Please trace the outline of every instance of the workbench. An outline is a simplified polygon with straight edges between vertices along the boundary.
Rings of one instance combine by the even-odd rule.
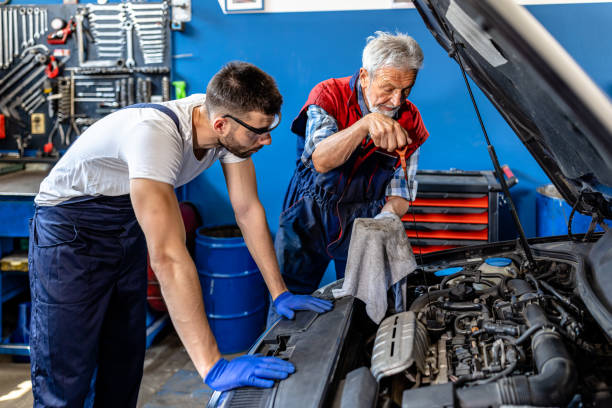
[[[30,163],[25,166],[21,165],[16,169],[8,164],[3,164],[0,169],[4,169],[5,173],[0,175],[0,214],[2,214],[2,222],[0,222],[0,236],[3,244],[0,253],[3,257],[0,266],[0,354],[29,355],[29,345],[24,343],[14,343],[2,333],[3,304],[22,293],[27,292],[29,288],[27,261],[27,252],[8,257],[3,256],[13,251],[13,238],[27,238],[29,234],[29,219],[33,217],[34,209],[33,202],[41,182],[48,173],[51,165],[45,164]]]
[[[1,174],[6,167],[5,163],[0,163],[0,212],[2,219],[0,223],[0,258],[13,251],[13,238],[29,238],[29,221],[34,215],[34,198],[38,192],[40,184],[48,173],[52,165],[44,163],[28,163],[19,170],[12,169],[9,173]],[[10,338],[5,336],[2,332],[2,304],[29,290],[27,251],[15,256],[1,258],[0,264],[0,354],[29,355],[29,345],[21,343],[11,343]],[[149,347],[157,334],[170,322],[167,313],[159,313],[152,310],[147,306],[147,333],[146,346]]]

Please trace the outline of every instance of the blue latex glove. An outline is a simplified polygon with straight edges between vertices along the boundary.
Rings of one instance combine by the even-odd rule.
[[[264,357],[253,355],[244,355],[229,361],[222,358],[214,365],[206,376],[204,382],[211,388],[217,391],[225,391],[244,386],[252,386],[256,387],[269,388],[274,385],[274,380],[279,380],[286,379],[290,373],[295,371],[294,365],[287,361],[274,357]]]
[[[274,307],[279,314],[289,319],[293,319],[295,314],[294,310],[308,310],[320,313],[326,312],[332,309],[333,305],[330,301],[321,299],[307,295],[295,295],[287,291],[278,296],[274,301]]]

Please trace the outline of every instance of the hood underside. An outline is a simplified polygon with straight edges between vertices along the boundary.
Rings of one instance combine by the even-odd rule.
[[[582,213],[612,218],[612,105],[607,97],[543,27],[527,11],[512,0],[414,0],[415,5],[432,34],[454,60],[462,63],[467,73],[496,107],[543,169],[565,199]]]

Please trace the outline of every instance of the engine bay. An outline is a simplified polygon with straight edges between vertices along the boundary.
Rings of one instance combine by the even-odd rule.
[[[508,405],[589,407],[612,406],[612,347],[577,295],[575,285],[576,265],[570,262],[539,258],[533,267],[516,255],[464,262],[440,269],[429,267],[428,273],[415,273],[408,278],[407,293],[407,311],[388,316],[379,326],[376,335],[369,339],[365,350],[371,350],[371,372],[378,382],[378,407],[484,407]]]

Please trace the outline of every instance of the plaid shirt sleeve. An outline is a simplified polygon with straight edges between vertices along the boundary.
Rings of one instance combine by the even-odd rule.
[[[420,151],[420,147],[409,157],[409,161],[407,164],[408,182],[406,181],[403,170],[401,166],[396,170],[392,178],[389,182],[386,189],[386,196],[399,196],[413,202],[416,197],[418,185],[418,181],[415,179]],[[408,183],[410,184],[410,188],[408,187]]]
[[[338,132],[338,127],[335,118],[330,115],[322,108],[317,105],[311,105],[308,107],[307,114],[308,119],[306,126],[304,151],[301,157],[302,162],[308,167],[312,168],[312,155],[318,143],[325,139],[327,137]]]

